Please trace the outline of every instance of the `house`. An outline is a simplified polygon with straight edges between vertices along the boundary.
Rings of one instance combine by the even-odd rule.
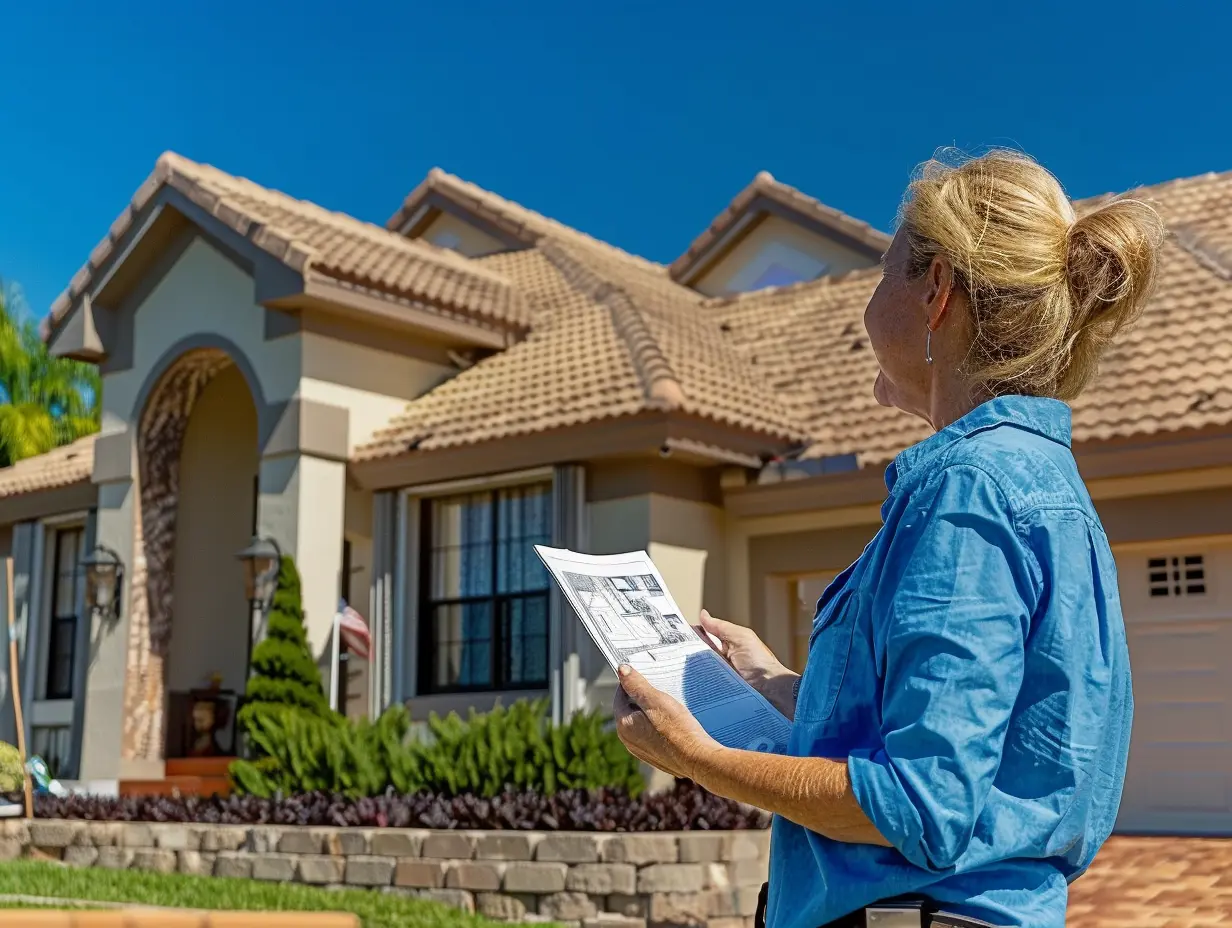
[[[365,685],[347,691],[352,712],[407,701],[415,717],[527,695],[549,696],[556,714],[609,703],[615,683],[529,552],[536,541],[601,553],[647,548],[687,614],[701,609],[749,622],[787,662],[803,664],[814,602],[827,580],[858,556],[878,527],[884,465],[925,430],[872,400],[875,363],[860,322],[889,237],[762,173],[667,267],[642,259],[435,169],[381,229],[168,153],[88,259],[51,311],[47,337],[54,353],[98,363],[103,381],[101,434],[0,472],[0,545],[15,555],[24,701],[33,749],[58,758],[64,775],[98,782],[161,776],[183,717],[181,696],[216,674],[226,690],[243,690],[251,637],[259,631],[234,554],[257,534],[294,556],[302,574],[307,627],[327,679],[337,673],[329,642],[338,597],[358,604],[372,625],[374,653]],[[1121,830],[1232,834],[1232,174],[1208,175],[1147,187],[1171,227],[1159,290],[1143,321],[1111,350],[1099,380],[1075,406],[1075,451],[1116,551],[1136,678],[1137,717]],[[101,545],[125,567],[119,611],[87,613],[79,563]]]

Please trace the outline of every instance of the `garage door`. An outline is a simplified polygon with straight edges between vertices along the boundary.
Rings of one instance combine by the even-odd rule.
[[[1198,540],[1116,552],[1134,681],[1135,713],[1127,780],[1117,827],[1122,832],[1189,834],[1232,834],[1232,544]]]

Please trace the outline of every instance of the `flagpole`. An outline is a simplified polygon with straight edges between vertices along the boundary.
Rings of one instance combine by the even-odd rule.
[[[341,607],[336,612],[333,619],[331,641],[331,660],[330,705],[331,710],[338,711],[338,680],[340,669],[340,629]]]
[[[8,556],[5,560],[6,598],[6,608],[10,658],[10,676],[15,714],[17,746],[20,758],[23,781],[25,813],[27,819],[33,818],[33,807],[31,778],[26,766],[27,757],[26,752],[25,733],[19,681],[19,667],[15,629],[14,561]]]

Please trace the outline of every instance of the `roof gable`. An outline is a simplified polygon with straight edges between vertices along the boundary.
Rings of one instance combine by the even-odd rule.
[[[433,168],[422,182],[408,195],[399,209],[386,223],[386,229],[411,237],[417,236],[440,211],[450,212],[484,232],[505,241],[511,250],[533,246],[546,237],[624,262],[648,272],[666,276],[664,266],[635,255],[496,194],[438,168]]]
[[[407,239],[371,224],[264,187],[169,152],[158,159],[157,166],[52,307],[48,335],[59,353],[95,360],[102,354],[90,316],[103,291],[138,249],[150,250],[150,232],[171,226],[181,230],[187,221],[210,233],[226,247],[251,257],[259,301],[269,305],[303,298],[372,310],[381,302],[387,322],[405,321],[432,327],[434,320],[453,324],[452,333],[459,338],[467,323],[519,337],[529,327],[530,309],[519,292],[495,272],[472,263],[450,251]],[[280,277],[275,285],[263,288],[262,270]],[[72,315],[83,316],[77,323],[65,325]]]
[[[890,236],[777,180],[769,172],[760,172],[669,267],[670,276],[679,283],[692,284],[712,268],[766,217],[777,216],[864,258],[870,265],[878,262],[891,240]]]

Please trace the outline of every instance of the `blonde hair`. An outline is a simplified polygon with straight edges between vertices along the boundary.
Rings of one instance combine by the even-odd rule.
[[[921,166],[907,193],[899,215],[911,249],[910,273],[914,277],[924,272],[937,255],[947,256],[969,301],[975,337],[963,371],[975,385],[995,395],[1009,393],[1049,396],[1069,401],[1079,395],[1096,373],[1099,357],[1111,338],[1140,316],[1154,285],[1165,228],[1153,206],[1132,198],[1111,199],[1078,219],[1057,178],[1025,154],[1000,150],[948,164],[938,156]]]

